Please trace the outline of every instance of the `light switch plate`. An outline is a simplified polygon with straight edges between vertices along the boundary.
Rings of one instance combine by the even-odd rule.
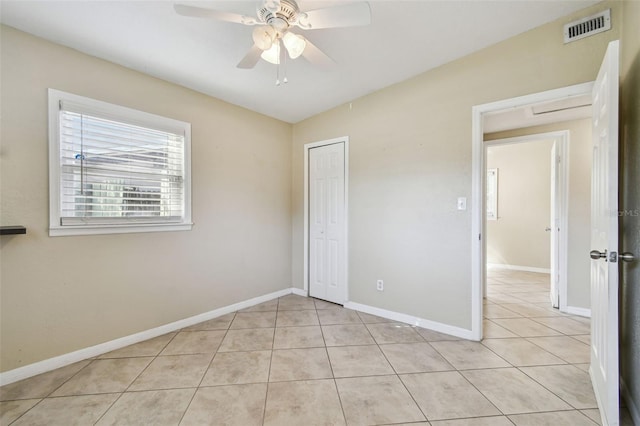
[[[466,210],[467,206],[467,201],[466,197],[459,197],[457,200],[457,206],[458,210]]]

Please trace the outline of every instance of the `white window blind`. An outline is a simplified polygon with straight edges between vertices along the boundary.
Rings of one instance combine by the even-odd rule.
[[[186,135],[182,126],[173,126],[171,122],[165,123],[153,116],[153,120],[146,120],[144,114],[138,111],[128,117],[128,109],[115,106],[112,111],[100,102],[98,106],[61,98],[58,103],[57,161],[59,166],[58,218],[60,227],[78,227],[123,226],[154,224],[182,224],[186,217],[187,186],[185,153]]]

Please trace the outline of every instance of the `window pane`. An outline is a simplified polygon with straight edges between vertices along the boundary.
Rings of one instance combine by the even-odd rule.
[[[182,217],[184,213],[184,136],[76,112],[62,110],[60,114],[61,218],[137,218]]]

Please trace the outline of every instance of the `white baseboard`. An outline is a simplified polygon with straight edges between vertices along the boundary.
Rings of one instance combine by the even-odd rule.
[[[93,346],[51,358],[4,372],[0,373],[0,386],[2,386],[40,374],[77,362],[137,343],[205,321],[242,309],[246,308],[293,293],[297,294],[300,289],[288,288],[240,302],[154,328]]]
[[[591,310],[588,308],[584,308],[568,306],[565,308],[567,309],[562,312],[565,312],[574,315],[591,318]]]
[[[640,412],[639,408],[635,404],[629,393],[629,390],[625,382],[621,376],[620,378],[621,393],[626,405],[628,410],[630,414],[635,425],[640,425]]]
[[[307,297],[308,295],[306,291],[302,289],[293,287],[291,290],[292,294],[298,295],[300,296]]]
[[[505,269],[512,270],[524,271],[529,272],[545,273],[549,273],[552,271],[547,268],[541,268],[525,266],[513,265],[504,264],[488,263],[487,268]]]
[[[464,339],[473,340],[472,331],[465,329],[437,322],[424,319],[409,315],[374,307],[353,302],[346,302],[344,306],[346,308],[389,319],[413,325],[434,331],[459,337]]]

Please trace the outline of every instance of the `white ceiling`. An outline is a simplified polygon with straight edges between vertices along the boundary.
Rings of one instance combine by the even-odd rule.
[[[296,122],[406,79],[598,2],[594,0],[428,1],[370,1],[373,23],[366,27],[305,31],[305,36],[337,62],[337,68],[329,72],[315,69],[302,58],[287,62],[289,84],[275,87],[276,66],[261,60],[253,70],[237,69],[236,65],[252,45],[251,34],[253,27],[176,15],[171,1],[21,1],[0,0],[0,22],[72,48],[192,89],[290,123]],[[254,16],[257,2],[235,1],[186,1],[182,3]],[[300,9],[304,11],[342,3],[338,1],[300,1]]]

